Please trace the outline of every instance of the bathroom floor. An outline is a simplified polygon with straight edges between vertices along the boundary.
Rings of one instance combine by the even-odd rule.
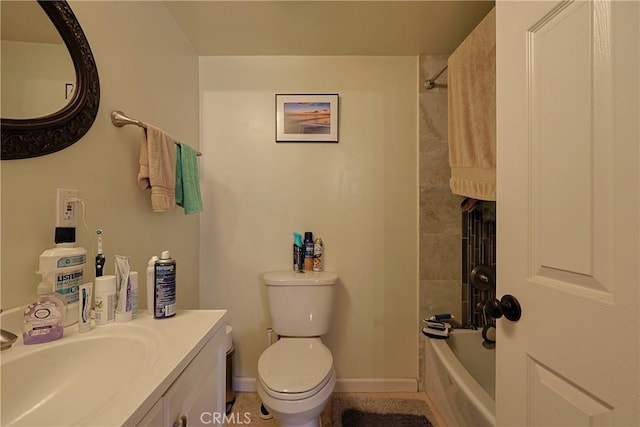
[[[434,427],[446,427],[428,396],[422,392],[394,392],[392,393],[334,393],[330,402],[321,415],[322,427],[341,427],[333,422],[332,401],[338,399],[352,401],[357,409],[368,410],[374,412],[383,412],[387,409],[384,400],[394,403],[394,410],[400,409],[397,402],[403,399],[419,400],[424,402],[425,406],[424,411]],[[236,421],[236,424],[241,424],[259,427],[274,427],[278,425],[275,419],[264,420],[259,417],[260,399],[257,393],[245,392],[236,392],[236,401],[229,416],[231,421]],[[232,422],[227,426],[234,426]]]

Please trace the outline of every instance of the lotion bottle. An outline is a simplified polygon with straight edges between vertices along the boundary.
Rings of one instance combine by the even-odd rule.
[[[64,324],[66,309],[64,301],[55,294],[53,290],[53,285],[49,282],[43,281],[38,284],[37,291],[38,297],[29,304],[25,306],[24,313],[24,324],[23,341],[25,345],[44,343],[56,340],[62,338],[64,331]]]
[[[115,320],[116,288],[116,275],[107,275],[96,278],[94,284],[95,303],[94,306],[95,324],[97,325],[109,323]]]

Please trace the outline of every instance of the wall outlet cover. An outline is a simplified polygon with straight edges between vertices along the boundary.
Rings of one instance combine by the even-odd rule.
[[[69,199],[74,198],[78,198],[78,190],[58,188],[56,194],[56,227],[75,227],[78,225],[77,210],[77,202],[69,202]]]

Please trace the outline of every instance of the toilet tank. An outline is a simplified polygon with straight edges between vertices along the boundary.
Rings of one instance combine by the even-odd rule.
[[[333,302],[336,284],[338,277],[336,273],[330,272],[313,272],[275,271],[263,274],[263,278],[267,291],[267,298],[274,332],[281,336],[296,337],[314,337],[323,335],[328,332],[332,315]]]

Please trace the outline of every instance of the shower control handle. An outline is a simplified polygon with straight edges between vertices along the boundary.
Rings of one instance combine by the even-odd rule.
[[[486,314],[492,318],[497,319],[504,315],[506,319],[516,322],[520,319],[522,311],[518,300],[513,295],[505,294],[500,300],[494,299],[487,301],[487,302],[484,308]]]

